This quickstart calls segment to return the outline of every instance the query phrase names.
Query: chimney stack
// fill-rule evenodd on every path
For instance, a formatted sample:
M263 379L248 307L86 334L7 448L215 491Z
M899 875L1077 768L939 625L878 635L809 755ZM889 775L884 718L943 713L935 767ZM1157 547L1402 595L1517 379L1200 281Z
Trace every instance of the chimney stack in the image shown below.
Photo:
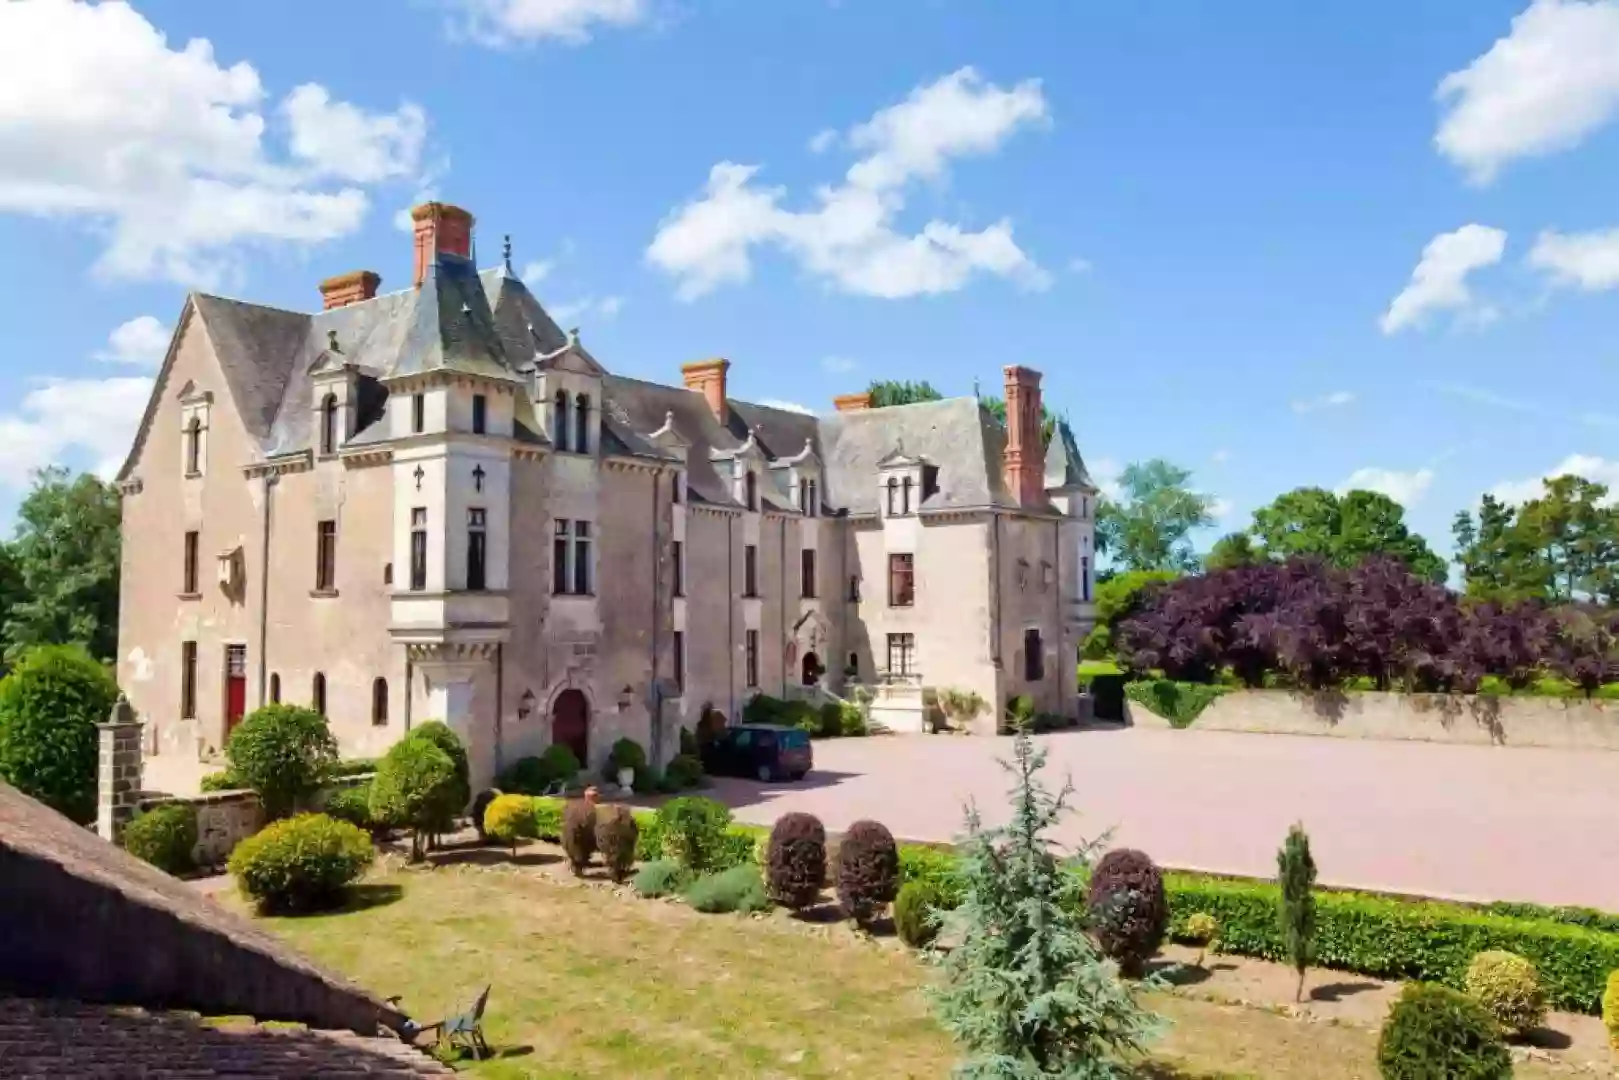
M414 287L420 288L439 254L450 254L466 259L471 259L471 241L474 218L468 211L450 204L430 202L412 208L411 215L414 225Z
M833 401L836 411L840 412L852 412L868 410L872 408L872 396L870 391L846 394L835 397Z
M722 426L728 422L727 392L727 374L730 362L722 357L684 364L681 369L685 386L688 390L701 393L710 409Z
M1041 431L1042 419L1040 372L1021 366L1004 367L1007 441L1003 454L1003 480L1006 488L1020 506L1034 507L1044 505L1044 449Z
M335 276L322 281L319 286L325 311L374 298L381 281L380 275L364 269Z

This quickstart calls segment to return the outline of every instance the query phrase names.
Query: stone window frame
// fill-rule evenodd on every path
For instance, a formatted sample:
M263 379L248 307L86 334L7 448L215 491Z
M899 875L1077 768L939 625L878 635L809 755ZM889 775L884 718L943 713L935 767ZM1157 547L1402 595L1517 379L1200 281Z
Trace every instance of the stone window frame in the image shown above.
M180 419L182 458L182 475L188 479L200 478L206 474L213 396L210 391L197 391L189 385L180 397L181 410Z

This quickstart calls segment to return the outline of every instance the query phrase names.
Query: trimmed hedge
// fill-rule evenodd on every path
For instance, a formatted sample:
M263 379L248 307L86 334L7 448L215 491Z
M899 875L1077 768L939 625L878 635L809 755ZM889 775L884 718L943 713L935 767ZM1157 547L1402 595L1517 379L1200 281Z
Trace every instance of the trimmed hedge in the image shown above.
M132 854L171 875L177 875L194 869L193 850L198 840L198 823L196 807L185 803L172 803L157 806L150 810L136 815L125 827L121 840L123 847Z
M1473 956L1488 950L1509 950L1531 961L1539 971L1549 1004L1556 1008L1596 1014L1609 970L1619 969L1619 936L1544 920L1517 919L1441 902L1400 900L1357 893L1318 891L1315 960L1321 966L1384 978L1436 982L1461 990ZM1277 888L1273 883L1170 874L1164 879L1171 905L1171 936L1187 942L1186 919L1195 912L1214 914L1220 924L1219 952L1286 962L1277 917Z
M716 872L754 862L754 847L761 837L768 837L770 831L763 827L733 823L727 827L714 856ZM643 864L664 858L662 825L655 812L637 809L631 812L638 829L635 859ZM558 844L561 838L563 798L551 796L534 796L533 801L537 838Z
M1128 698L1166 719L1174 728L1183 729L1191 725L1195 720L1215 699L1229 691L1225 686L1172 681L1168 679L1146 679L1125 683L1125 693Z

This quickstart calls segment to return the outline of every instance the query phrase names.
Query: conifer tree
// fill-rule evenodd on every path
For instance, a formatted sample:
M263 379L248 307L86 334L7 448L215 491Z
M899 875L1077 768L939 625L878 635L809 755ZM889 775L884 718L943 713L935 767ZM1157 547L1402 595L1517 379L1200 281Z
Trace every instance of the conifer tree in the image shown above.
M975 809L969 807L961 873L964 892L960 906L946 917L942 939L958 943L941 959L944 983L930 992L939 1020L967 1051L954 1074L963 1080L1103 1080L1130 1075L1130 1062L1157 1033L1160 1021L1137 1002L1134 990L1085 933L1083 887L1077 874L1060 860L1046 834L1068 809L1071 782L1054 796L1036 779L1046 757L1023 732L1015 738L1013 761L1000 763L1014 778L1011 822L1003 828L984 828ZM1082 844L1076 856L1087 861L1099 845Z
M1290 829L1286 840L1277 857L1280 892L1279 916L1286 955L1298 973L1295 1001L1302 1000L1306 969L1312 960L1316 920L1316 907L1312 890L1316 879L1316 867L1310 852L1308 837L1301 824L1294 824Z

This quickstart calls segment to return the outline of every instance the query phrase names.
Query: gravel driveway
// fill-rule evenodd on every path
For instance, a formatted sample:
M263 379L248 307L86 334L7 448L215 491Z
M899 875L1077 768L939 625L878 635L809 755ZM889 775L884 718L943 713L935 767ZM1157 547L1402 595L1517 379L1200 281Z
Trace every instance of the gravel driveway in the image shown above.
M1257 876L1273 876L1276 852L1291 821L1302 821L1309 831L1322 883L1469 900L1505 899L1588 905L1619 912L1619 753L1483 747L1297 736L1134 729L1056 733L1036 740L1049 750L1048 782L1072 775L1077 810L1057 833L1065 842L1113 830L1112 843L1142 848L1166 866ZM973 798L991 823L1005 820L1008 779L995 760L1010 756L1010 738L896 736L816 742L816 771L798 784L763 785L741 780L719 780L716 791L745 821L767 824L789 809L813 812L835 831L865 816L880 820L902 839L950 840L961 828L963 802Z

